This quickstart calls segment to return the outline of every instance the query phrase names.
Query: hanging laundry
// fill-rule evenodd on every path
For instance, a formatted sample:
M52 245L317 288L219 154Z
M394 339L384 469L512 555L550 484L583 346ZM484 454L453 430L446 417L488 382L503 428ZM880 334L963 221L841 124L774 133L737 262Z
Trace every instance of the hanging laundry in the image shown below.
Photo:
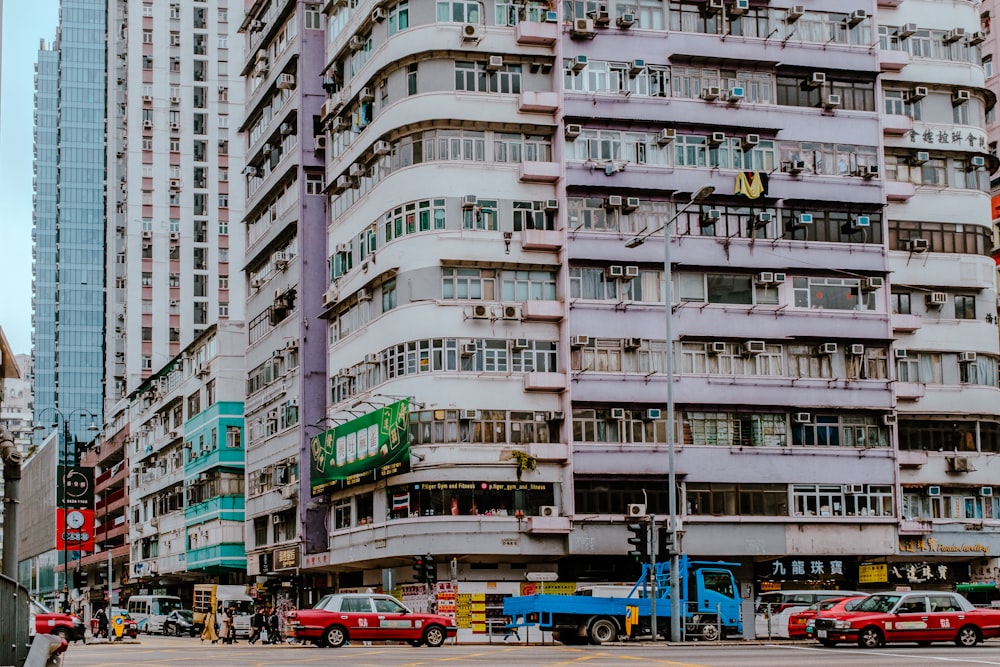
M750 199L757 199L763 195L767 195L768 185L768 176L755 171L751 172L745 171L740 171L736 176L734 192Z

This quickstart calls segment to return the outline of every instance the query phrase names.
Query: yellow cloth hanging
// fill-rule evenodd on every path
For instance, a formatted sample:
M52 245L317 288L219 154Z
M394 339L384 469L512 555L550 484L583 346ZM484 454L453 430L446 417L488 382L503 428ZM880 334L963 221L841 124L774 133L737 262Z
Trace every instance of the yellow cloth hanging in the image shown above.
M765 188L763 179L758 172L744 172L742 171L737 173L735 183L735 194L741 194L750 199L758 199L764 192Z

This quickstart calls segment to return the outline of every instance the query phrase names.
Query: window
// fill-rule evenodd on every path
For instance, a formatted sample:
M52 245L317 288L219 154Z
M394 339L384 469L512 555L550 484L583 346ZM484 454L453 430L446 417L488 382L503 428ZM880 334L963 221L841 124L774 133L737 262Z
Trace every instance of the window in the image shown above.
M381 289L382 297L382 312L386 312L397 307L397 291L395 278L383 284Z
M911 314L911 294L906 292L893 292L891 296L892 302L892 313L897 314Z
M442 22L471 23L478 24L482 22L480 7L480 3L475 1L456 0L444 1L437 1L437 21Z
M888 429L878 423L876 416L866 415L842 415L813 413L811 417L811 423L802 424L794 423L792 429L792 444L798 446L853 447L889 447Z
M403 1L389 8L388 13L388 34L391 36L409 27L408 6L408 1Z
M741 516L788 516L788 490L786 485L772 484L702 483L689 483L684 486L687 503L686 513L690 515Z
M495 301L495 271L491 269L463 268L456 268L444 267L442 271L443 280L442 289L442 299L465 299Z
M798 308L821 308L831 310L862 310L871 311L875 310L875 296L873 292L860 292L860 279L813 278L801 277L793 277L794 305Z
M955 315L956 319L976 319L975 297L970 295L956 295L954 299Z
M406 81L407 93L408 97L417 94L418 90L418 82L417 77L418 67L418 63L412 63L407 66Z

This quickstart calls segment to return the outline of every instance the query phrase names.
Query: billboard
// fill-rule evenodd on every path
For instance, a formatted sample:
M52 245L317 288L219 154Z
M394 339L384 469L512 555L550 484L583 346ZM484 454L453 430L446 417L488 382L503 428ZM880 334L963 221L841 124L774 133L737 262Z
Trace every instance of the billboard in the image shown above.
M404 399L381 408L312 437L310 441L310 479L311 491L315 495L327 490L352 486L410 471L409 436L409 399Z

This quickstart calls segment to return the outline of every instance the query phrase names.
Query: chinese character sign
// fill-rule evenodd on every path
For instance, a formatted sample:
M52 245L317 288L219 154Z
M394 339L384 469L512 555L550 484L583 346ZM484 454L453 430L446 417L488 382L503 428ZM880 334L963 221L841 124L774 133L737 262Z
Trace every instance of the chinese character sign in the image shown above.
M310 438L311 490L314 495L331 488L342 488L372 481L409 471L410 467L409 444L409 399L391 404Z

